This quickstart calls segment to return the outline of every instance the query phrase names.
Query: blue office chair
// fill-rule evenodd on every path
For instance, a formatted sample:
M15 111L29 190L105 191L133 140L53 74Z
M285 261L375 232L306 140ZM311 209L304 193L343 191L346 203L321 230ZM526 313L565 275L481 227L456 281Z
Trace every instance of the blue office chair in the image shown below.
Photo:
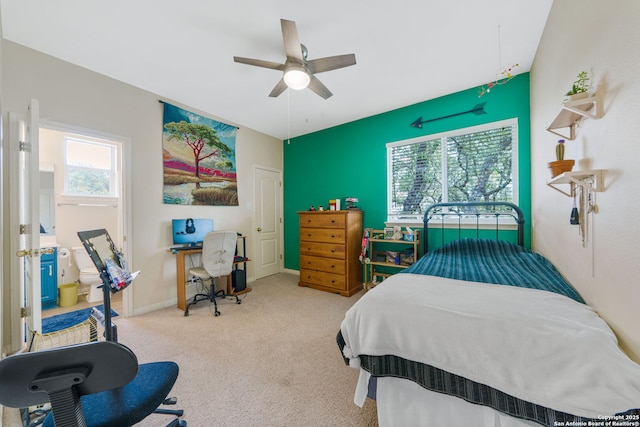
M236 231L213 231L208 233L204 237L202 251L202 266L196 267L189 269L189 274L194 277L205 286L204 282L209 281L207 293L200 293L195 295L190 303L186 307L184 315L188 316L190 307L200 301L207 300L214 303L214 315L219 317L220 313L217 306L216 298L235 297L237 305L242 301L235 295L226 294L226 290L222 289L216 290L214 279L219 277L228 276L232 273L234 257L236 250L238 235Z
M173 362L158 362L139 365L135 354L123 344L107 341L99 341L10 356L0 361L0 404L10 407L20 408L51 403L51 411L43 423L43 427L125 427L140 422L164 403L178 376L178 366ZM175 418L168 426L186 426L186 421Z

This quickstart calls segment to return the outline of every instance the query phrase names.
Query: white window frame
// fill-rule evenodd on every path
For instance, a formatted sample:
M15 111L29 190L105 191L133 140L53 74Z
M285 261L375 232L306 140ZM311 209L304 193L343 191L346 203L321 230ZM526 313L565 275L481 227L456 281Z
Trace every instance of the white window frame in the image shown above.
M64 187L63 196L66 198L89 200L98 200L102 202L116 200L119 196L118 171L118 158L119 148L117 143L103 142L70 136L65 136L64 141ZM67 146L70 141L76 143L91 145L95 145L109 148L110 152L110 159L111 169L103 169L73 165L67 164ZM71 168L101 171L105 171L109 173L109 195L103 195L76 193L71 192L69 188L69 168Z
M512 118L470 127L452 130L435 134L427 135L400 141L390 142L386 144L387 154L387 221L385 225L415 226L423 223L423 217L424 213L411 215L401 214L392 214L392 196L393 192L392 185L393 180L392 173L392 148L398 146L413 144L436 139L440 139L442 175L443 187L443 198L442 202L448 202L446 189L447 181L447 165L442 160L447 158L447 147L446 140L448 138L471 133L481 132L502 127L512 126L512 203L518 204L518 130L518 118ZM495 224L495 217L491 216L485 220L481 218L482 223L493 221ZM468 222L463 217L462 222ZM444 222L454 222L452 220Z

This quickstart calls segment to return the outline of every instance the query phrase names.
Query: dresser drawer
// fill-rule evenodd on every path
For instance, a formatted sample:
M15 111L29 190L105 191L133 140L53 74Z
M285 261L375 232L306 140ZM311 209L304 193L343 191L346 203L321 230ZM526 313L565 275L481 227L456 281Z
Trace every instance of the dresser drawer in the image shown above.
M300 231L300 238L302 241L345 244L345 230L343 229L312 228L303 227Z
M300 257L300 268L305 269L314 270L326 272L343 275L346 273L346 268L344 260L329 258L325 258L310 256L304 256L304 255Z
M300 217L300 227L335 228L345 228L346 222L346 218L344 214L336 214L328 213L322 212L324 213L306 214L302 214Z
M310 270L302 268L300 271L300 281L308 283L338 290L342 290L346 289L345 285L346 283L346 279L344 275L333 274L329 273Z
M305 242L301 242L300 247L300 252L301 256L308 255L341 259L345 259L346 253L346 249L345 245L326 243Z

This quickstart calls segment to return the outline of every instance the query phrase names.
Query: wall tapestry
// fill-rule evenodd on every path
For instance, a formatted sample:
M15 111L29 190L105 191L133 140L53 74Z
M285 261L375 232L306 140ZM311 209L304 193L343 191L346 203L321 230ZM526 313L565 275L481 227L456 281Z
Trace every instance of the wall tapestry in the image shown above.
M164 179L163 194L164 204L224 206L238 206L235 148L237 127L222 123L185 110L164 102L163 124L163 175Z

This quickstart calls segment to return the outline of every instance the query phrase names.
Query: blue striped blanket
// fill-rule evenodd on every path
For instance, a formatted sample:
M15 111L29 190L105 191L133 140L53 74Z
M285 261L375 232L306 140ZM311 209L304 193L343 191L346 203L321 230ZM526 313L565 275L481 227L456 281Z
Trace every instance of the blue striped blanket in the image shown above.
M405 273L422 274L468 281L507 285L548 291L563 295L584 304L584 301L576 290L566 281L555 267L543 256L521 246L508 242L483 239L469 238L449 243L433 251L427 253L414 264L402 272Z

